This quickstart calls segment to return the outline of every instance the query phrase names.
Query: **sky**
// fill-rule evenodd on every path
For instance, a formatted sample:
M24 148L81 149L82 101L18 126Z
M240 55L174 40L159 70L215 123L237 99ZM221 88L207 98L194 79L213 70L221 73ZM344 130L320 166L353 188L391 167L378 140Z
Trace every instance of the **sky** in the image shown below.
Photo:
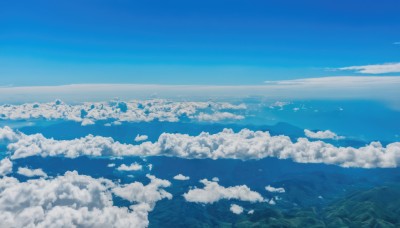
M389 66L389 70L381 72L367 71L362 66L378 64L378 68L383 64L400 62L400 2L396 0L373 1L369 0L313 0L299 1L295 0L265 1L206 0L198 1L177 0L165 1L152 0L138 1L69 0L65 1L37 0L0 1L0 86L61 85L65 84L104 83L225 85L260 85L265 81L298 79L313 77L381 74L394 76L400 71L400 65Z

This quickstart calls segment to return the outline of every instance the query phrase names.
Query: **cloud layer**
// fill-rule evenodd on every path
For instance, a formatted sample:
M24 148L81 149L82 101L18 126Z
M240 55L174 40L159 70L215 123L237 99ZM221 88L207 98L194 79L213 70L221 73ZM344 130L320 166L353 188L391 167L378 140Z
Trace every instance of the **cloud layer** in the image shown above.
M227 111L232 111L245 109L246 105L235 105L224 102L173 102L165 100L152 100L124 102L120 101L98 102L70 105L58 100L50 103L30 103L18 105L0 105L0 119L9 120L18 120L43 119L50 120L59 119L80 122L83 126L95 124L96 121L103 120L113 120L114 125L124 122L147 122L157 120L161 121L176 122L185 117L191 119L199 121L212 121L235 120L239 120L244 118L244 116L235 114ZM137 139L145 140L143 137Z
M40 134L27 135L14 131L8 127L0 128L0 141L8 141L7 149L11 154L11 159L16 159L31 156L62 156L72 158L80 156L167 156L191 159L221 159L225 158L246 160L253 159L260 159L268 157L275 157L281 159L291 159L296 162L305 163L322 163L339 165L345 167L360 167L364 168L383 167L397 167L400 163L400 142L391 143L385 146L378 142L373 142L360 148L346 147L338 147L322 141L310 141L306 138L300 138L294 142L288 137L283 135L272 136L267 132L244 129L236 133L230 129L225 129L217 134L202 133L196 136L191 136L184 134L162 133L156 142L144 142L138 145L116 143L112 138L89 135L85 137L72 140L59 140L49 139Z

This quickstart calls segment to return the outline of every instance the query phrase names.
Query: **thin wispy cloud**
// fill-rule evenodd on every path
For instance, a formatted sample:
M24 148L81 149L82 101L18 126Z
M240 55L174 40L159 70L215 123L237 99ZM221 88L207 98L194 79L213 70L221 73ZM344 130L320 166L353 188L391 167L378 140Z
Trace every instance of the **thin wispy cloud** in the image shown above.
M377 64L369 65L353 66L338 68L338 70L345 71L353 71L357 73L370 74L376 74L395 73L399 73L400 71L400 62L396 62L398 63L391 63Z

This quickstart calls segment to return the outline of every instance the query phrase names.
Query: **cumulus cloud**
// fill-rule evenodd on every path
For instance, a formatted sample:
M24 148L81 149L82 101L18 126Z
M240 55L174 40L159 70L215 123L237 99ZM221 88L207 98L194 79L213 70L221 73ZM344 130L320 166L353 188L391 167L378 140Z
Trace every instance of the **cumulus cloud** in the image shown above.
M140 182L136 182L120 186L113 189L113 193L118 196L132 203L145 203L149 205L151 210L154 208L156 202L165 198L168 199L172 199L173 195L162 189L170 186L171 184L169 181L156 178L157 177L147 174L149 175L145 175L150 179L150 183L148 185L144 185Z
M17 173L24 176L29 177L37 177L35 176L42 177L47 177L47 174L41 169L31 169L27 168L19 167Z
M189 180L190 178L190 177L182 175L183 174L179 174L175 176L174 175L173 179L183 181Z
M113 188L117 191L120 187L109 180L101 178L95 179L89 176L81 175L74 171L52 179L35 179L24 182L20 182L16 179L11 177L4 177L0 179L0 227L122 227L148 227L149 223L148 218L148 214L160 198L159 194L165 184L154 184L154 182L164 182L154 177L149 185L140 185L143 187L136 189L134 203L129 208L123 207L117 207L113 205L112 196ZM165 196L166 192L162 192L161 198Z
M48 103L29 103L18 105L0 105L0 119L11 120L15 120L44 119L48 120L59 119L80 122L82 126L92 125L99 120L115 120L111 123L106 124L106 126L116 125L120 125L124 122L147 122L155 120L173 122L177 122L183 117L204 121L216 121L230 119L236 120L245 118L227 111L243 110L247 107L244 104L236 105L224 102L176 102L160 100L148 100L140 101L136 100L127 102L118 101L85 103L72 105L67 104L59 101ZM206 110L211 114L203 114Z
M137 142L145 141L149 138L148 137L147 135L139 135L139 134L135 137L134 141Z
M272 205L276 205L276 200L275 202L274 198L272 198L266 202L268 202L268 204Z
M15 159L38 155L39 156L62 156L73 158L80 156L107 156L111 157L132 156L166 156L193 159L220 159L224 158L245 160L254 159L260 159L268 157L275 157L281 159L291 159L296 162L305 163L322 163L339 165L345 167L360 167L364 168L383 167L397 167L400 162L400 142L389 143L385 147L379 142L372 142L365 146L357 148L351 147L338 147L322 141L310 141L306 138L299 138L294 142L286 135L271 136L269 132L253 131L246 129L236 132L230 129L225 129L219 133L213 134L203 132L196 136L176 133L162 133L156 142L144 142L138 145L124 144L115 141L111 138L89 135L85 137L71 140L60 140L48 139L40 134L26 135L22 133L13 131L7 127L0 132L5 132L4 136L0 134L0 140L10 140L6 148L11 154L11 158Z
M223 199L230 200L234 200L232 199L251 202L253 203L256 202L261 202L265 199L257 192L253 191L245 185L226 187L221 186L216 182L206 180L208 179L204 179L200 181L204 186L202 189L198 188L191 189L186 193L183 196L187 202L203 203L207 204L216 202Z
M9 158L5 158L0 161L0 176L4 176L12 172L12 169L13 165Z
M230 209L231 212L238 215L243 213L243 209L244 211L243 207L240 206L236 204L231 204Z
M135 162L128 166L124 164L120 165L117 169L117 170L122 171L137 171L142 170L142 165L139 164Z
M358 73L370 74L374 74L393 73L399 73L400 71L400 63L385 63L383 64L364 65L358 66L353 66L338 68L338 70L347 70L354 71Z
M269 185L264 188L269 192L274 193L285 193L285 189L281 187L277 188L273 187Z
M346 138L342 136L339 136L335 133L329 130L321 131L314 132L307 129L304 130L305 135L309 138L316 139L331 139L338 140Z

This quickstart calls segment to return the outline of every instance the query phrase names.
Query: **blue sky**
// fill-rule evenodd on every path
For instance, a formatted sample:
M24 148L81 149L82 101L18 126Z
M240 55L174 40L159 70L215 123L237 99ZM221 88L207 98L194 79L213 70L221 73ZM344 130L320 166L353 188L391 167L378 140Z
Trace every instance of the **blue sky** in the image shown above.
M400 61L400 45L394 43L400 42L400 2L396 0L373 1L369 0L303 1L211 1L207 0L199 1L123 1L79 0L57 1L44 0L34 1L15 0L0 2L0 85L55 85L75 83L123 83L168 84L216 84L239 85L244 84L257 85L269 80L282 80L313 77L360 74L353 71L335 71L326 69L374 64L395 63ZM396 70L383 75L396 75Z

